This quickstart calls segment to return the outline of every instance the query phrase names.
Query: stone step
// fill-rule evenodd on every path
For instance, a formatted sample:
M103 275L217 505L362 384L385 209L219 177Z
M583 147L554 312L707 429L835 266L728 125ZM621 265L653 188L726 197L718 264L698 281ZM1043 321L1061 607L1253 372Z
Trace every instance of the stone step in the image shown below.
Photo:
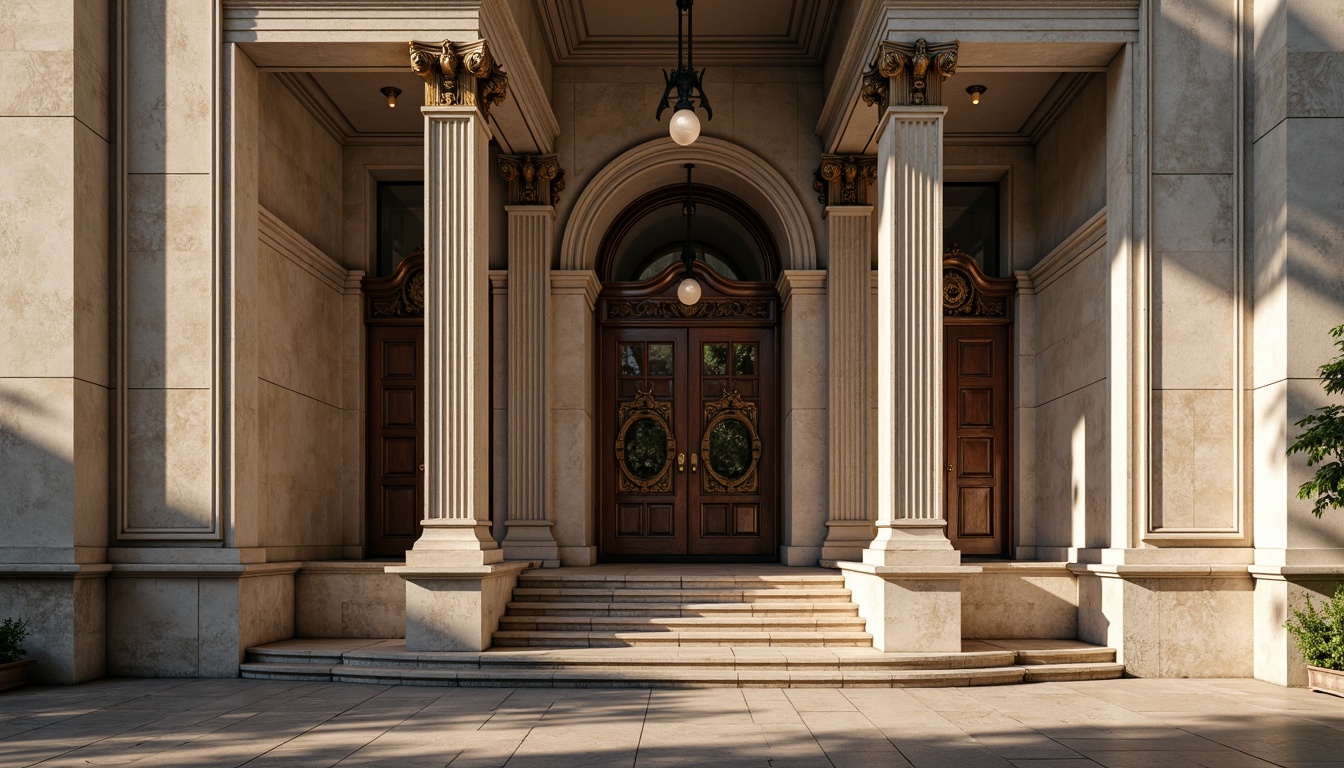
M520 602L649 603L740 603L789 601L850 603L851 597L849 590L842 588L786 588L744 589L708 588L702 589L604 588L544 587L535 588L520 586L513 591L513 601Z
M240 666L243 678L324 682L496 687L623 687L646 688L704 687L952 687L1006 684L1052 680L1105 679L1119 677L1124 668L1117 664L1091 664L990 667L951 669L900 669L878 670L844 669L750 669L680 666L655 668L613 666L578 669L518 668L466 669L267 663L249 662Z
M500 630L493 635L493 646L498 647L534 647L543 648L576 647L685 646L790 646L794 647L823 646L841 647L870 646L873 637L865 631L679 631L640 631L622 632L600 631L514 631Z
M629 589L729 589L844 588L843 576L827 574L795 575L751 575L747 576L707 575L656 576L616 574L567 574L544 570L526 572L519 577L518 586L530 588Z
M764 616L724 614L711 617L618 617L507 615L501 618L499 630L512 632L557 630L562 631L614 632L719 631L752 632L841 630L863 632L865 627L865 620L857 616Z
M914 653L886 654L863 647L758 647L754 649L707 647L696 649L645 647L533 649L497 649L481 652L411 652L403 650L353 650L337 653L306 650L291 644L249 649L247 656L249 663L269 663L281 665L407 667L446 669L519 667L524 668L574 669L596 667L659 667L678 666L751 669L787 668L792 669L957 669L1016 666L1019 655L1010 650L975 651L956 653Z
M853 603L840 601L817 602L805 601L772 601L752 603L633 603L611 602L509 602L506 614L514 616L561 616L702 617L726 615L777 616L795 615L800 616L858 616L858 609Z

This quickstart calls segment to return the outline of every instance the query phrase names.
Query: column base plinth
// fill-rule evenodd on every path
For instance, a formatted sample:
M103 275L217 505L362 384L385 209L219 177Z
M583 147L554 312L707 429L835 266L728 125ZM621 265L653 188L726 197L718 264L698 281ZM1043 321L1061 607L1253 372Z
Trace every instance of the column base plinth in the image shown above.
M874 540L874 524L870 521L845 521L831 520L826 523L827 533L820 558L824 562L847 561L858 561L863 559L863 552Z
M552 531L553 525L549 520L510 520L506 522L507 532L502 545L504 559L508 561L523 560L541 561L542 567L550 568L560 567L560 552Z
M406 647L413 651L481 651L490 647L492 637L511 597L521 572L539 564L529 561L516 561L473 568L455 568L411 566L388 566L385 571L402 576L406 582Z
M854 562L839 562L838 566L873 639L874 647L883 652L915 652L954 653L961 651L961 582L964 577L982 572L978 566L878 566Z
M944 531L947 522L940 519L899 519L888 523L878 523L876 535L862 553L862 563L874 566L955 566L960 564L960 553L953 548Z
M406 566L457 568L479 567L503 562L503 553L492 537L490 522L471 519L430 519L423 521L423 533L406 555Z

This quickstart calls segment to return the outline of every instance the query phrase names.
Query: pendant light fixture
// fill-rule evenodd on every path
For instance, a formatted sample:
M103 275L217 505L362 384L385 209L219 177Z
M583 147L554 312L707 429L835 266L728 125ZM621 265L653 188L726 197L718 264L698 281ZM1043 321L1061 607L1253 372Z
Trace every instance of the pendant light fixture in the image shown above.
M693 218L695 214L695 205L692 194L692 185L691 176L694 164L688 163L684 166L687 171L686 196L683 206L683 215L686 220L686 238L682 251L682 261L685 268L684 276L677 290L678 299L683 304L689 306L695 305L700 299L702 294L701 286L695 278L693 266L695 257L693 234Z
M665 69L666 87L656 112L656 119L661 120L661 115L668 106L673 106L674 111L669 128L672 139L681 146L691 145L698 137L700 132L700 122L695 112L696 106L692 99L698 99L700 107L706 111L706 120L712 120L712 109L702 87L703 69L698 74L694 69L693 58L692 9L694 0L676 0L678 11L678 59L677 68L669 74ZM683 24L685 33L685 54L683 58ZM676 91L675 102L673 95L674 87Z

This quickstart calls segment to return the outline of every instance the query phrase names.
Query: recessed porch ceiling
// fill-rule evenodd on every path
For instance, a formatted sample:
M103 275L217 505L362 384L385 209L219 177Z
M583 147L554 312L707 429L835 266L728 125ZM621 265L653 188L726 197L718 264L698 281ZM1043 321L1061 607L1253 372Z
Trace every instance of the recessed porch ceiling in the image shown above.
M837 15L840 0L702 0L694 6L695 65L776 64L819 65ZM669 66L676 58L677 12L674 0L533 0L553 61L560 65L590 63Z

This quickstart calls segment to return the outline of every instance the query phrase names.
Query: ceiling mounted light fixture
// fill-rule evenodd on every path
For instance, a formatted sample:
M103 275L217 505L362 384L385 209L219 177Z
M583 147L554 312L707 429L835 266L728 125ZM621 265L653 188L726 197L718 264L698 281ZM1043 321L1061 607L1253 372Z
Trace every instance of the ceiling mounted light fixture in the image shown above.
M695 305L701 298L702 290L700 285L694 276L694 269L695 251L692 230L693 218L695 214L695 205L692 194L692 186L691 175L694 164L688 163L684 166L687 171L686 196L683 206L683 215L686 220L686 239L683 245L682 254L682 261L685 268L683 279L679 285L677 291L678 300L683 304L689 306Z
M380 89L380 92L386 97L388 106L390 108L395 108L396 104L396 98L402 93L401 89L394 86L387 86Z
M971 95L971 103L974 105L978 105L981 99L981 95L987 91L986 87L982 85L972 85L966 88L966 92Z
M678 11L678 67L670 73L665 70L666 87L656 112L656 119L661 120L661 115L668 106L673 106L674 111L669 128L672 139L681 146L691 145L698 137L700 132L700 122L695 113L696 105L692 99L698 99L699 105L706 113L706 120L712 120L712 109L702 87L703 69L698 73L694 70L693 59L692 9L694 0L676 0ZM683 58L683 21L685 29L685 54ZM675 101L672 93L676 88Z

